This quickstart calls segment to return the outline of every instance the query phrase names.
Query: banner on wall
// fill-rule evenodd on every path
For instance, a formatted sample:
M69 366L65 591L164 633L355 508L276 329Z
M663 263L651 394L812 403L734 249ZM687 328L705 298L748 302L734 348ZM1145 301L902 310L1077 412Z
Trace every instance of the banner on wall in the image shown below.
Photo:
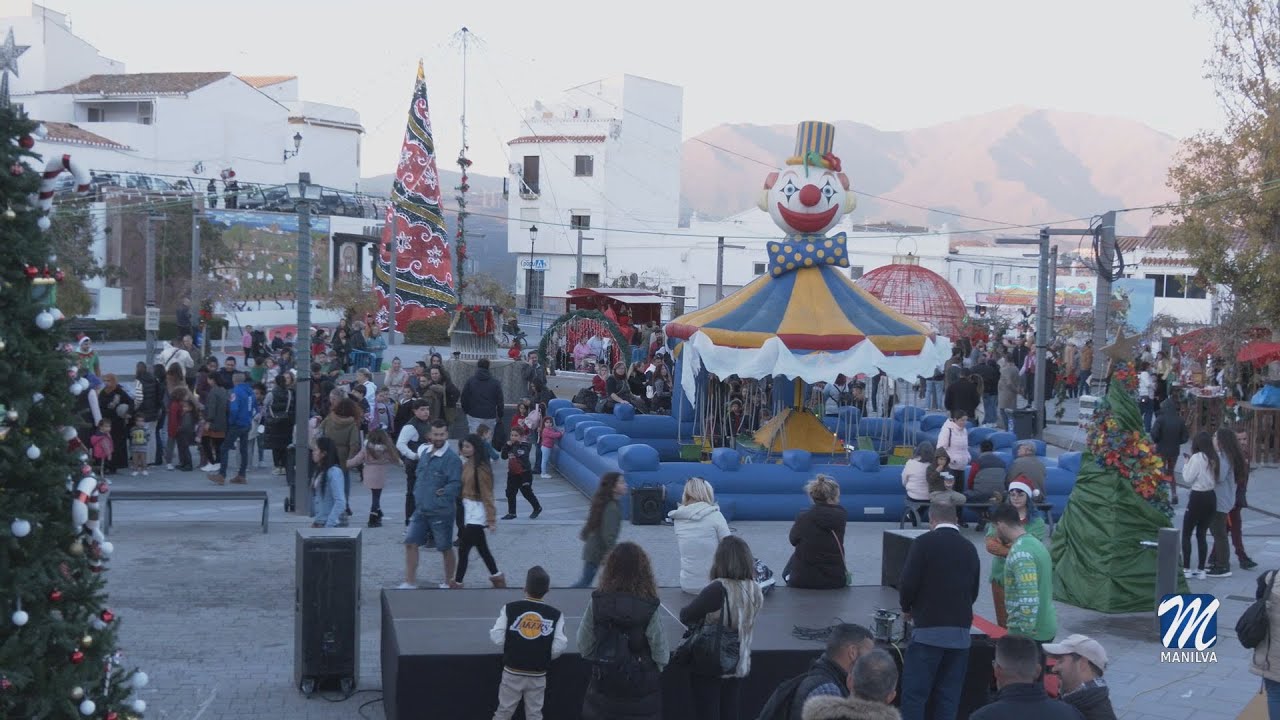
M1112 297L1113 307L1117 307L1123 314L1126 327L1133 334L1146 333L1154 319L1155 280L1147 278L1121 278L1112 282Z
M1095 282L1093 278L1059 278L1054 305L1060 308L1092 308L1094 303ZM1015 285L996 286L992 292L975 294L976 303L980 305L1033 307L1037 305L1038 293L1037 288Z

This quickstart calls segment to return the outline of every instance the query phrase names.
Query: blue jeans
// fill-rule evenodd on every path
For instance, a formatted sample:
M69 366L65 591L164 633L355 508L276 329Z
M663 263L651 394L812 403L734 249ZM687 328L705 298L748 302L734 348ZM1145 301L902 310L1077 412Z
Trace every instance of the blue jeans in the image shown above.
M1267 697L1268 717L1272 720L1280 720L1280 682L1264 678L1263 681Z
M997 394L983 394L983 400L984 424L989 425L998 426L1000 422L999 415L997 408L997 402L998 398Z
M229 426L220 449L220 467L219 474L225 477L228 471L230 450L233 444L238 445L239 457L239 470L236 476L243 477L248 465L248 427Z
M573 587L578 588L591 588L600 565L584 561L583 573L581 577Z
M1084 370L1079 373L1079 394L1087 394L1089 391L1089 380L1091 376L1091 370Z
M943 408L944 404L943 381L939 380L926 380L926 388L925 405L926 409L939 409Z
M954 720L958 714L967 667L969 649L947 649L913 642L908 645L905 655L902 676L902 691L901 714L903 720Z

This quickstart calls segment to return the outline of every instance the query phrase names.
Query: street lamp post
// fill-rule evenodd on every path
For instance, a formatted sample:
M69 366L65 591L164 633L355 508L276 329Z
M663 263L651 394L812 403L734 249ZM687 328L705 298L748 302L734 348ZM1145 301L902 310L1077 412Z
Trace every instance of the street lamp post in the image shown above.
M300 132L296 132L292 139L294 148L292 151L285 149L283 152L283 161L286 162L291 158L297 156L300 151L300 146L303 138Z
M530 259L529 272L526 279L526 306L528 310L532 311L533 307L533 282L536 272L534 254L535 256L535 247L538 230L537 225L532 225L529 230L530 238Z
M297 328L294 352L296 375L294 406L296 410L294 434L295 452L294 479L291 489L294 512L308 515L312 512L311 493L307 491L310 448L309 421L310 412L311 372L310 346L312 254L310 217L312 208L321 198L321 187L311 184L310 173L300 171L298 182L286 184L287 195L294 202L298 216L297 261L295 265L296 281L296 320Z

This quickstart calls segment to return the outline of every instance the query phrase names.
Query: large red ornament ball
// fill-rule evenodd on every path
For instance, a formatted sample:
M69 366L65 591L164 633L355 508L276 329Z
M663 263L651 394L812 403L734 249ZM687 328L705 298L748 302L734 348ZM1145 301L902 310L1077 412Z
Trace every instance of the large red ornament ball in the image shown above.
M103 622L108 623L112 622L114 619L114 614L109 610L103 610L100 615L100 618Z
M52 602L60 602L63 598L63 593L59 590L55 589L49 593L49 600Z
M34 147L35 142L34 138L30 135L24 135L20 138L19 143L20 147L28 150Z
M106 716L105 715L105 720L118 720L118 714L113 711L112 712L108 712Z
M24 268L24 272L26 276L30 279L36 278L39 272L38 268L29 265Z
M84 653L78 650L71 652L70 658L70 662L77 665L83 662L85 658Z

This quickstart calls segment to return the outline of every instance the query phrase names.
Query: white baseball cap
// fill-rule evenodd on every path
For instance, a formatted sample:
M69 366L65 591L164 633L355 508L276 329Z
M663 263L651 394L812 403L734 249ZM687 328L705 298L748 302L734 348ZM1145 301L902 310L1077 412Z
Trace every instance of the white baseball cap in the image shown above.
M1044 652L1049 655L1063 655L1076 654L1086 659L1100 670L1104 671L1107 665L1107 654L1101 644L1087 636L1079 634L1072 634L1059 643L1047 643L1043 645Z

